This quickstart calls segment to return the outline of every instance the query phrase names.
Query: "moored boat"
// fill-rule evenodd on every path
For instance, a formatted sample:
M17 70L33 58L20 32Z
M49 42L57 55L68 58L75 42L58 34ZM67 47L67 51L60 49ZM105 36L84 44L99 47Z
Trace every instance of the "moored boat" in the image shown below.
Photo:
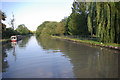
M21 35L13 35L15 36L11 36L10 40L11 38L11 42L16 42L22 39Z
M16 42L17 40L17 36L11 36L11 42Z

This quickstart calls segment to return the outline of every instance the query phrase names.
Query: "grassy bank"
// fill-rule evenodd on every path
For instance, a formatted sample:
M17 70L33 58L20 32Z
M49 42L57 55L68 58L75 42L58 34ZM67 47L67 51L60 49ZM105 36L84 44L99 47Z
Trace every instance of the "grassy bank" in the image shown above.
M109 48L116 49L116 50L120 50L120 44L110 43L102 43L97 41L89 40L82 40L78 38L73 38L62 36L52 36L53 38L57 38L67 40L74 42L86 43L89 44L93 45L98 46Z
M10 42L10 38L6 39L0 39L0 42L4 42L2 43L6 42ZM31 34L27 35L22 35L22 38L24 38L28 36L29 36L33 35Z
M0 39L0 42L9 42L11 40L9 39Z

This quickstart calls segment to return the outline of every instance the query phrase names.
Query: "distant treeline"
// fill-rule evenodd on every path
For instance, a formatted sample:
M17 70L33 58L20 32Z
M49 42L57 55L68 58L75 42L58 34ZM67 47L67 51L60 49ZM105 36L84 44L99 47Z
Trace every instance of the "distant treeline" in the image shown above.
M33 34L33 32L31 31L23 24L18 25L17 29L14 30L13 24L14 25L13 23L14 19L11 20L12 27L6 28L6 25L5 24L1 22L2 20L5 21L6 17L5 13L4 13L0 10L0 39L10 38L12 35L22 35Z
M63 19L59 22L54 22L46 21L39 25L36 31L36 35L38 36L43 35L80 35L89 35L98 37L101 39L98 41L102 42L119 43L120 43L120 2L79 2L79 0L75 0L73 3L72 8L72 13L68 17Z
M9 38L13 35L23 35L34 34L26 27L24 26L26 25L22 24L21 25L20 24L16 30L13 30L13 28L6 28L6 29L2 31L2 39L7 38Z

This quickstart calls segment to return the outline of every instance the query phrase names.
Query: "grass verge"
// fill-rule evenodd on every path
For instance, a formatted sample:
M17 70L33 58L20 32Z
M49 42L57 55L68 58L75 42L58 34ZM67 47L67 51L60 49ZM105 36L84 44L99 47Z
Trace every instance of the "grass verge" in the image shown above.
M0 39L0 42L6 42L10 41L10 39Z
M73 38L62 36L52 36L53 38L57 38L71 41L75 42L86 43L93 45L98 46L109 48L120 50L120 44L110 43L102 43L97 41L89 40L82 40L78 38Z

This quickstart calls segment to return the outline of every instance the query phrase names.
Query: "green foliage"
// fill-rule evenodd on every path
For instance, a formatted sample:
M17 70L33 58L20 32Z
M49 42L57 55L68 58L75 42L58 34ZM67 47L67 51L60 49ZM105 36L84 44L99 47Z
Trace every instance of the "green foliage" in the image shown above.
M36 36L40 36L40 33L41 35L43 28L47 25L45 24L49 23L49 21L46 21L44 22L40 25L38 27L36 31Z
M88 24L87 22L88 26L88 29L90 34L92 35L96 35L97 21L97 15L96 17L97 13L96 11L97 7L96 9L96 3L94 2L89 2L88 4L87 2L87 7L88 5L87 9L89 13L88 14Z
M5 13L0 10L0 20L1 20L5 21L6 20L6 16Z
M10 38L11 35L13 35L17 34L17 31L16 31L11 28L6 28L6 25L4 24L0 21L0 39L3 38L1 39ZM5 13L0 10L0 20L6 21L4 20L6 20L6 16ZM1 35L2 35L2 36L1 37Z
M19 34L24 35L30 34L30 30L23 24L20 24L22 25L19 25L17 29L16 29Z
M118 6L120 6L117 4L120 4L118 1L118 3L112 2L107 2L101 3L103 2L99 3L101 2L94 3L96 2L92 3L88 3L88 8L89 12L88 17L88 28L92 35L93 31L93 29L92 29L95 23L95 27L94 31L96 31L93 33L97 33L94 35L98 35L96 36L100 37L100 41L105 42L120 43L120 25L119 27L120 23L120 16L119 12L120 10ZM95 22L91 22L94 20L95 20ZM96 14L93 14L94 13Z
M86 26L85 17L84 16L79 14L80 13L73 13L72 15L71 13L71 17L70 20L68 24L69 34L72 35L85 35L86 33L84 32L88 30L86 30Z
M12 29L14 28L6 28L6 30L3 30L2 33L2 39L6 38L10 38L13 34L14 35L20 34L15 30Z
M36 35L38 36L42 35L43 36L47 35L47 36L56 34L56 28L58 24L59 23L55 22L46 21L44 22L39 26L38 27L36 31Z
M29 31L34 34L37 32L35 31Z
M0 10L0 39L3 38L2 35L2 31L5 31L6 29L6 25L1 22L7 20L6 19L6 17L5 13ZM2 20L3 21L1 21L1 20Z
M56 34L63 35L65 34L65 31L67 18L65 18L60 21L62 22L59 22L56 28Z
M91 35L93 34L93 31L91 19L90 15L88 15L88 29Z
M9 38L14 35L17 35L22 34L20 35L32 34L32 30L31 32L24 24L19 25L17 29L15 31L14 28L14 19L15 21L14 16L13 14L13 19L11 19L11 27L10 28L6 28L6 25L4 24L0 21L0 38L5 39L5 38ZM0 20L1 20L5 21L6 17L5 13L3 13L0 9ZM2 33L2 37L1 35Z
M68 18L64 19L60 22L59 23L55 23L48 21L46 21L39 26L38 27L36 31L36 35L38 36L42 34L43 35L56 35L54 34L61 35L89 35L93 36L93 35L98 37L101 39L98 41L108 43L120 43L120 2L79 2L79 0L74 0L72 7L72 12Z
M70 16L66 19L65 30L65 35L69 35L69 31L68 27L69 25L68 24L70 21L70 17L72 16Z
M87 35L88 34L87 21L87 16L86 7L86 3L82 2L77 2L75 1L73 2L72 13L69 18L68 27L67 26L68 30L68 33L71 35Z

